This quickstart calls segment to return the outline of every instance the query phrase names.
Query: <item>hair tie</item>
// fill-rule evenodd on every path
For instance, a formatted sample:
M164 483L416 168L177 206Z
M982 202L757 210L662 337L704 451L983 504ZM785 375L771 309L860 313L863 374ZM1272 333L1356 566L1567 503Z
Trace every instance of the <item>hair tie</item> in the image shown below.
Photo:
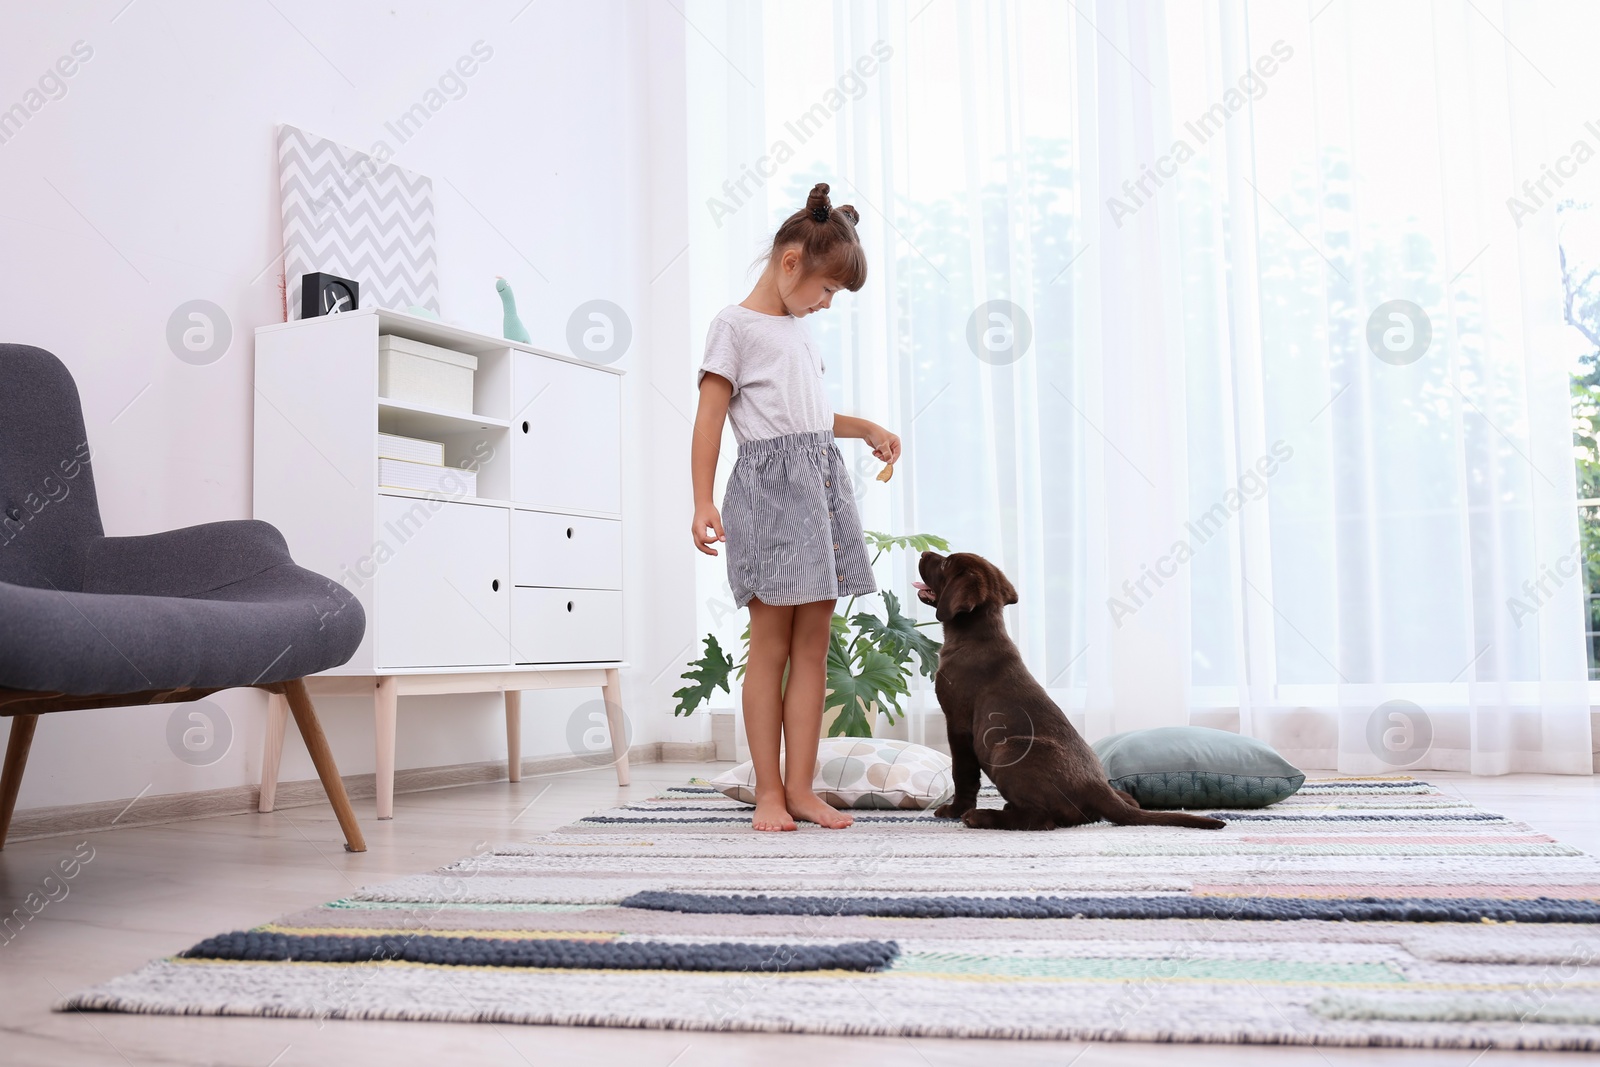
M826 223L830 215L830 208L826 203L815 206L811 210L811 218L818 223Z

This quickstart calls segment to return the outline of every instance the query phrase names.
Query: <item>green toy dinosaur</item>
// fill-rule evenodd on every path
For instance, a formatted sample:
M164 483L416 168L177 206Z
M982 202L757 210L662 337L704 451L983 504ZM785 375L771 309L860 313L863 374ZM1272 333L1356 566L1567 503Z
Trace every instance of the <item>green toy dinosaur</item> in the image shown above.
M503 335L508 339L524 343L531 343L531 337L518 315L513 291L503 276L497 276L496 289L500 296L504 311Z

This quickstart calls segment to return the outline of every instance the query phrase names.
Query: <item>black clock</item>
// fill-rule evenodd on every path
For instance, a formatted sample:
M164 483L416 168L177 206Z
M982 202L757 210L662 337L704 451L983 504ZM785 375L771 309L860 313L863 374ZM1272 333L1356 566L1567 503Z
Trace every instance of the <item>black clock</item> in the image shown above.
M357 282L326 273L318 272L302 275L302 319L352 311L359 307L359 287Z

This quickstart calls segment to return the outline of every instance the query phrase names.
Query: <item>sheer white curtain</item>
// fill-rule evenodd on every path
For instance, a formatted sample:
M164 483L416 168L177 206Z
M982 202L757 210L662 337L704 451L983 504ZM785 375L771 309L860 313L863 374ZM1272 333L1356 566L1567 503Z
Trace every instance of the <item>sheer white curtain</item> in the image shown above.
M1593 758L1567 379L1583 339L1562 324L1556 207L1523 194L1581 137L1595 79L1573 41L1592 38L1594 16L1581 4L1133 2L689 3L692 268L696 326L744 293L760 242L819 179L859 209L873 277L815 320L838 409L875 418L903 434L909 460L887 488L857 472L868 527L940 534L1003 565L1023 595L1009 622L1032 667L1088 734L1197 721L1261 736L1304 765L1360 773L1418 768L1589 773ZM719 603L720 570L703 571L710 626L738 631ZM881 583L907 593L911 560L884 566Z

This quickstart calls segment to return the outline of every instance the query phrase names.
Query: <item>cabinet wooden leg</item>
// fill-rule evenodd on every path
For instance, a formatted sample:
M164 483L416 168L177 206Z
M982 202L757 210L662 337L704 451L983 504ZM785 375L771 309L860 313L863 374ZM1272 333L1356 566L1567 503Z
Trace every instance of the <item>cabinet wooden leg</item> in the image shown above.
M379 820L393 819L396 734L398 703L397 677L385 676L377 679L374 700L376 756L376 813Z
M620 672L616 669L607 669L605 673L605 682L602 688L602 696L606 711L613 752L618 784L624 786L630 784L630 774L628 758L628 741L625 716L623 712L620 679Z
M506 721L508 778L511 783L521 782L521 690L506 690L504 694Z
M365 852L366 846L332 754L303 681L303 679L283 683L283 692L346 839L346 850L353 852Z
M264 813L274 812L276 789L278 782L283 747L289 713L288 702L283 694L268 691L267 695L268 701L265 742L263 751L258 811Z
M25 765L27 761L39 714L24 714L12 717L3 768L0 772L0 849L3 849L18 795Z

